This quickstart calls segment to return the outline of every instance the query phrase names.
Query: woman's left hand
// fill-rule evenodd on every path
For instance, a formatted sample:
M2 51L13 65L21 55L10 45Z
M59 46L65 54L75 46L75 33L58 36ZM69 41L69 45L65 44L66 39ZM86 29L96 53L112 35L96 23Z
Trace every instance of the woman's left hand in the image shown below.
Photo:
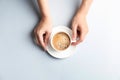
M86 16L81 14L76 14L73 19L72 22L72 28L73 36L72 37L73 41L77 40L75 41L77 42L73 42L72 45L77 45L84 40L86 35L87 35L88 31L88 27L86 19Z

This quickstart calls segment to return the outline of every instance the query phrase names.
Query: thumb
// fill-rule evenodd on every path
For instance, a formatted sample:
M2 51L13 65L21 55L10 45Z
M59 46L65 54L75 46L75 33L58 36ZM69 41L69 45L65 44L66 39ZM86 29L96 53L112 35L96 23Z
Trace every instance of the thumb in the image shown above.
M76 40L77 34L77 26L72 26L72 39L73 41Z

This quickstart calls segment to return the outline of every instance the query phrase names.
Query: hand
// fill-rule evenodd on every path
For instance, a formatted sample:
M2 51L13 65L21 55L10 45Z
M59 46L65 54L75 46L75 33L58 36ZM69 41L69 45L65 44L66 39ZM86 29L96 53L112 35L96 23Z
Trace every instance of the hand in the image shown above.
M42 46L45 51L46 49L46 47L48 43L49 38L52 28L52 23L51 19L47 18L42 18L38 25L34 30L34 32L37 44Z
M73 42L72 45L76 45L83 41L84 40L86 35L88 32L88 28L86 18L85 16L81 14L77 14L77 16L76 14L72 21L72 25L73 37L72 35L73 41L77 40L75 41L77 42Z

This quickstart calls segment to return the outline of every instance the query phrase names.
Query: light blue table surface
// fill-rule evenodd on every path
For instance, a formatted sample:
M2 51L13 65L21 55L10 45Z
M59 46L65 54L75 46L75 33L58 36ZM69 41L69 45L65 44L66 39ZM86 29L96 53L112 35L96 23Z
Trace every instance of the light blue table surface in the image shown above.
M120 33L118 28L120 24L116 19L116 21L112 20L118 18L119 13L116 12L118 11L113 9L117 7L113 5L116 5L120 7L118 3L116 1L102 0L94 0L94 1L91 7L88 15L87 18L89 28L89 32L84 42L78 45L74 54L74 55L66 59L56 59L50 56L45 52L40 49L33 41L33 38L32 33L34 28L37 24L40 18L39 19L40 16L36 1L32 0L0 0L0 80L120 80L120 37L118 37ZM51 13L53 20L53 26L61 25L68 26L70 27L70 23L75 12L81 1L77 0L49 0L49 4ZM111 10L115 11L112 14ZM110 3L107 5L106 7L106 3Z

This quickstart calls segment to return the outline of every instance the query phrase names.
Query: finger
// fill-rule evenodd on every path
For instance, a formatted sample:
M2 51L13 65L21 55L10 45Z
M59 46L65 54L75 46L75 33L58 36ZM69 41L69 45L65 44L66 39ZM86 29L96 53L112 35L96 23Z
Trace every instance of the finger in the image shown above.
M44 50L46 50L46 48L43 36L44 33L43 33L39 35L37 35L38 41L40 43Z
M36 36L35 37L35 41L37 45L41 45L40 44Z
M72 43L73 46L76 46L77 45L85 39L79 40L81 39L77 40L77 41Z
M72 37L73 41L76 40L77 34L77 25L73 25L72 28Z
M82 32L79 38L74 44L74 45L78 45L80 43L84 41L86 35L85 31L83 34Z
M88 29L83 29L85 30L81 30L80 36L77 42L76 41L76 45L80 43L81 42L83 42L88 32ZM86 26L87 28L87 23Z
M37 32L35 28L34 31L35 41L37 45L41 45L40 44L37 37Z

